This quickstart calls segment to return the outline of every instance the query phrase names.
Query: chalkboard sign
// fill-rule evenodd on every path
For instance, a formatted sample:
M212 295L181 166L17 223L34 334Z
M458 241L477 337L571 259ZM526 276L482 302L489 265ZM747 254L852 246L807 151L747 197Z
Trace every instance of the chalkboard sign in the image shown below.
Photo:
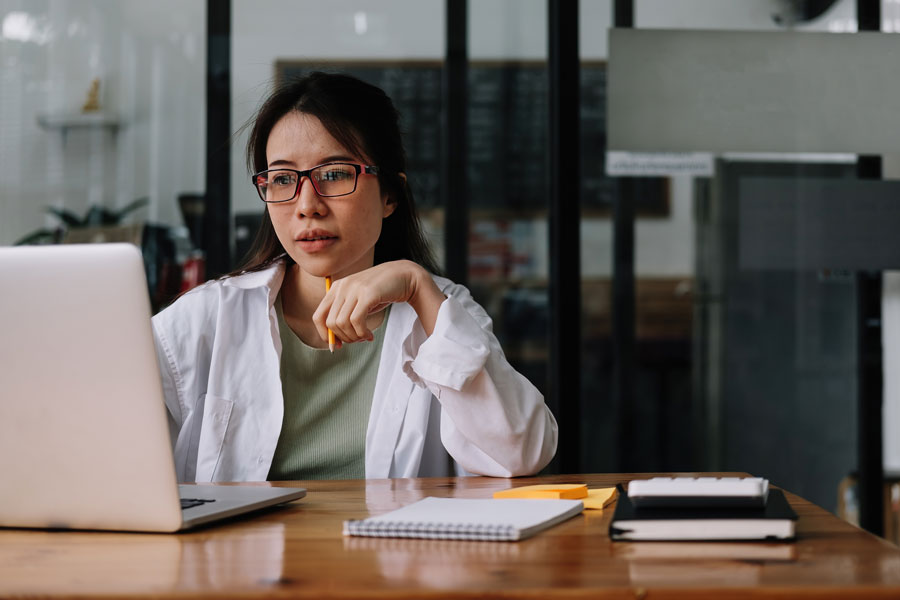
M549 192L547 133L548 117L548 82L546 64L534 62L470 62L468 72L468 178L471 209L540 211L546 209ZM276 80L282 81L317 70L349 74L380 87L390 96L401 115L401 126L408 157L408 177L420 208L441 207L441 143L442 63L434 61L373 62L303 62L280 60L276 62ZM617 179L605 176L604 161L606 145L606 71L604 62L583 63L581 71L581 201L585 215L609 214L617 191ZM666 216L669 211L668 182L667 178L635 178L637 216Z

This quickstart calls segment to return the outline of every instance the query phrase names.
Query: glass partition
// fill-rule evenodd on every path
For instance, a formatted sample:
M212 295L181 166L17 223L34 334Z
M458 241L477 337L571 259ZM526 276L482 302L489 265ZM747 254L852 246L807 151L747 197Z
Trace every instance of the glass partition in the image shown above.
M640 453L646 470L698 469L748 472L763 476L831 510L837 510L839 484L857 466L857 272L883 268L874 238L849 266L852 247L840 245L867 216L862 187L847 193L835 182L858 182L857 155L836 149L823 152L813 133L823 135L833 126L854 123L850 105L832 123L817 115L841 90L824 85L817 104L789 105L799 91L789 83L744 95L744 106L727 96L735 87L716 83L719 56L708 52L695 62L698 83L687 85L686 106L701 106L709 119L734 110L733 150L746 143L758 150L740 153L689 142L667 145L666 139L702 139L701 132L680 134L686 121L666 116L664 125L644 125L652 149L632 146L628 150L671 152L697 152L709 155L711 174L668 175L668 215L654 220L638 217L636 227L638 378L633 407L635 417L646 429L630 450ZM685 30L687 43L705 43L699 32L719 33L731 56L742 56L737 30L782 33L844 33L856 31L856 6L851 0L828 3L777 3L768 1L636 0L636 29ZM796 48L780 55L757 53L743 64L734 81L749 82L756 67L769 61L840 80L847 72L838 61L822 64L802 62L806 39L794 37ZM631 97L621 103L618 126L656 102L662 112L678 112L668 81L656 79L658 96ZM775 111L796 111L797 120L770 126L757 119L755 127L739 125L739 113L766 112L763 97L771 99ZM640 45L664 64L673 47ZM795 145L789 152L765 146L775 137ZM662 65L663 72L675 82L682 72ZM804 119L818 119L815 133Z
M469 3L468 176L470 211L469 284L475 296L493 316L495 330L511 363L545 393L548 389L548 252L547 200L549 182L546 158L548 135L547 9L543 1L512 2L508 0Z

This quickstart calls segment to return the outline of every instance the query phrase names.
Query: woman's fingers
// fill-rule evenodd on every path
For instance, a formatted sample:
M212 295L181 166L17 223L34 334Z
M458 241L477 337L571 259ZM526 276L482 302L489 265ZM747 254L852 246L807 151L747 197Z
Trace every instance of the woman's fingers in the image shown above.
M358 341L362 339L367 339L370 333L365 323L365 319L360 320L353 315L358 312L357 308L361 306L356 298L344 298L342 302L336 302L333 306L326 321L335 333L344 341L349 343Z
M372 341L374 336L367 323L369 315L374 311L366 308L367 303L357 302L356 306L352 310L348 318L350 323L358 337L357 339L361 340Z
M319 318L324 327L327 335L327 329L331 329L337 338L346 343L351 343L363 340L370 340L374 338L372 332L367 323L369 315L373 312L371 308L375 304L367 299L365 290L353 285L337 285L343 282L335 282L314 315L314 319Z
M327 329L331 329L342 342L347 343L375 339L369 324L369 317L395 302L404 302L410 299L410 290L414 288L411 281L415 268L422 269L407 260L383 263L333 282L313 316L318 332L327 340Z
M342 318L342 312L346 303L346 299L339 293L335 293L335 297L325 317L325 322L328 328L332 330L337 338L346 343L354 342L356 337L351 328L347 328L346 319ZM335 291L334 285L331 291Z
M314 325L319 335L325 343L329 343L328 326L326 320L332 305L334 297L328 292L313 314L312 319ZM335 343L339 345L339 339L335 331Z

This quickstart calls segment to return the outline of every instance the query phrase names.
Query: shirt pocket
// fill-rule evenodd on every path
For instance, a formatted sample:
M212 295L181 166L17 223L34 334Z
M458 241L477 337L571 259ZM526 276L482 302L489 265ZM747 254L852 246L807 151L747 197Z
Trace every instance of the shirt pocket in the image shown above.
M219 464L226 433L232 412L233 401L223 397L206 394L203 400L203 415L198 445L196 481L201 482L209 482L214 480Z

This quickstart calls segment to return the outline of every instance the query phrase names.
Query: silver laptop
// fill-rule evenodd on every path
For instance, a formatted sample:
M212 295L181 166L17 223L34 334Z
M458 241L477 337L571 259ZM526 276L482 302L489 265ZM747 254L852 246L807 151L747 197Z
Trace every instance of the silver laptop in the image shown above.
M0 442L0 527L18 527L170 532L301 498L306 494L304 489L254 486L177 485L159 372L150 325L150 306L142 258L137 248L128 244L89 244L0 248Z

